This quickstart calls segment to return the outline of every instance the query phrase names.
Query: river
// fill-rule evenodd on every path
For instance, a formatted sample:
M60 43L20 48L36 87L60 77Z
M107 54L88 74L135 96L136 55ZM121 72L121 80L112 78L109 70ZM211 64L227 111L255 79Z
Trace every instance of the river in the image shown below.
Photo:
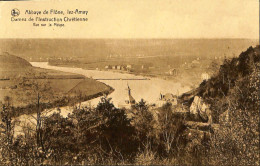
M91 77L94 79L101 79L97 80L104 83L114 88L116 90L108 96L111 97L113 102L115 106L117 106L124 102L128 98L127 93L127 84L131 88L131 92L136 101L140 101L142 98L149 103L155 103L159 98L160 93L164 94L167 93L171 93L177 95L181 94L191 89L180 84L180 83L162 79L145 77L126 73L121 73L113 71L88 70L79 68L63 67L51 66L46 62L30 62L33 66L47 69L51 69L60 71L73 73L77 74L81 74L87 77ZM94 105L98 103L99 99L91 100L91 105ZM119 79L117 80L110 80L112 79ZM128 80L130 79L137 79L135 80ZM143 78L145 80L139 80Z
M171 93L177 95L179 95L191 89L187 86L184 86L177 82L172 81L168 80L164 80L159 78L150 78L126 73L122 73L113 71L109 71L89 70L78 68L66 67L52 66L47 63L49 62L30 62L34 67L38 67L42 68L49 69L78 74L81 74L87 77L90 77L94 79L99 79L99 81L104 83L114 88L116 90L108 96L112 98L113 104L117 107L124 104L126 99L128 101L128 97L127 84L131 89L131 93L135 100L139 102L142 98L149 104L158 102L160 94ZM35 118L36 114L32 115L23 115L17 118L18 121L20 121L20 125L16 126L15 131L21 131L22 129L20 126L28 124L36 123ZM96 106L100 100L100 97L84 102L82 102L82 106L87 105ZM61 107L61 115L65 117L72 112L72 108L68 107ZM46 110L42 113L45 115L49 115L56 111L56 108L50 110ZM130 79L140 79L138 80L128 80ZM117 80L110 80L115 79Z

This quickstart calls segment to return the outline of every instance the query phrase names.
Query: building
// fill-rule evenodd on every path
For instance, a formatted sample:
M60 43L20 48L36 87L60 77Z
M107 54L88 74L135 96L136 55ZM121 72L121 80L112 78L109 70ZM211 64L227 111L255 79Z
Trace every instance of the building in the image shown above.
M177 96L170 93L165 93L167 94L163 95L160 93L159 101L157 103L158 106L160 107L167 103L171 103L173 106L177 105L177 98L178 98Z
M128 90L129 101L128 102L131 106L135 104L135 100L132 96L131 94L131 90L129 86L130 85L127 85L128 87L127 91Z
M123 71L127 70L125 66L121 66L121 70L125 70Z
M127 65L126 67L127 69L131 69L132 67L132 65Z
M128 109L135 105L136 103L136 102L131 93L131 90L128 84L127 83L127 88L128 94L126 100L125 99L124 103L119 103L118 106L120 108L128 108Z
M201 79L204 80L208 80L210 78L208 73L202 73L201 75Z
M141 67L142 70L148 70L149 69L149 65L147 64L142 64Z
M194 60L193 59L192 64L198 64L201 63L197 60Z
M177 76L178 74L178 73L177 69L170 69L168 73L169 73L169 75Z
M119 65L117 66L116 67L117 70L121 70L121 66Z

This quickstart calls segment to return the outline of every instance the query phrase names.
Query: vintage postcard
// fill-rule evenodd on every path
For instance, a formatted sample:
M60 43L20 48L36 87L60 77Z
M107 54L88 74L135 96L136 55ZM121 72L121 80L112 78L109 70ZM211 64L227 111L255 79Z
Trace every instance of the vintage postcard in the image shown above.
M259 6L259 0L88 0L44 0L10 1L0 0L0 165L150 165L259 165L259 89L260 85Z

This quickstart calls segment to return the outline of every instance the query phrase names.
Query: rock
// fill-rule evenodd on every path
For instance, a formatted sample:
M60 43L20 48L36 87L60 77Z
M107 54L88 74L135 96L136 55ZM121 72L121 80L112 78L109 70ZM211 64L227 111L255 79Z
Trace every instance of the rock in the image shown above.
M193 101L190 107L190 113L194 115L199 115L203 120L208 121L210 119L211 122L211 118L208 117L211 117L211 112L209 108L209 105L208 104L204 102L202 98L198 96L195 96Z

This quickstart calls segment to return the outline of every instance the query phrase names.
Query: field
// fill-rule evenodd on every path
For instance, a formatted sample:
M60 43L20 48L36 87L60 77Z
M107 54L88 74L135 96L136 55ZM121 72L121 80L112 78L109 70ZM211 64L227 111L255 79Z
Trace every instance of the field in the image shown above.
M104 84L89 78L79 79L57 79L53 78L55 79L34 79L33 81L40 85L47 85L51 88L50 92L46 91L47 92L42 92L43 98L46 98L46 102L49 102L50 98L47 96L52 96L54 101L55 100L67 96L75 96L73 97L80 95L86 96L90 96L101 93L109 93L110 89L110 87ZM9 88L14 86L17 85L13 80L6 80L4 81L0 81L0 87L3 89L0 89L0 101L4 101L5 96L10 96L12 99L12 104L15 106L24 106L28 104L31 104L33 100L34 101L36 102L37 96L38 95L32 91L34 90L28 90L25 92L23 89L19 88ZM32 94L28 96L26 93Z
M45 77L49 79L84 79L85 77L83 75L71 73L57 71L55 70L46 69L34 67L34 71L37 73L41 73L44 74Z
M84 94L85 95L93 95L100 92L108 92L112 89L103 83L98 82L92 79L84 79L84 80L78 83L78 84L68 91L68 94L74 94L78 92L80 92Z
M86 77L82 75L58 71L33 67L30 63L23 59L14 55L8 53L4 53L0 55L1 64L0 69L0 101L5 103L5 97L8 96L10 97L11 103L14 107L26 107L30 104L35 105L37 102L37 94L39 93L41 96L41 103L52 103L63 102L62 105L66 105L69 101L62 101L67 97L72 95L73 97L71 99L81 96L85 99L89 99L89 97L105 93L109 93L112 89L110 87L104 84L94 80Z

